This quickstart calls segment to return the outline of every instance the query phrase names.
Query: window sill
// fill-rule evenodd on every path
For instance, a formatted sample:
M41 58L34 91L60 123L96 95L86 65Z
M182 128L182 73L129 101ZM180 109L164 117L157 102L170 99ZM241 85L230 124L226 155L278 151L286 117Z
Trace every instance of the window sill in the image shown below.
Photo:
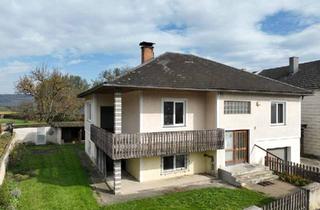
M281 124L270 124L270 126L274 127L281 126L285 126L287 125L283 123Z
M162 168L161 175L167 175L179 173L183 172L184 173L188 171L187 167L183 168L180 168L168 170L163 170Z
M164 125L161 127L166 128L173 128L186 127L186 125L184 124L180 124L176 125Z

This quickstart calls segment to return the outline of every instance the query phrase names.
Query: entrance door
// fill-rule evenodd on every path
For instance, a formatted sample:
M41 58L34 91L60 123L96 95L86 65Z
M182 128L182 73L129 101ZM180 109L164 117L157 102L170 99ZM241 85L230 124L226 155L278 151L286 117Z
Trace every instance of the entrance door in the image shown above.
M112 106L104 106L100 108L100 118L101 128L102 128L110 132L114 132L114 107Z
M225 154L226 165L230 165L235 164L244 163L248 162L248 147L249 143L248 134L248 130L237 130L235 131L226 131L225 134L225 150L226 156Z

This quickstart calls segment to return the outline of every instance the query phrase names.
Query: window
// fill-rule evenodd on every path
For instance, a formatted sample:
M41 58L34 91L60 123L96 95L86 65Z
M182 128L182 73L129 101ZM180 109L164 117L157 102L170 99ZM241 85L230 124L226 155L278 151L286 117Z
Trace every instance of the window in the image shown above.
M166 156L162 157L162 167L164 171L169 171L182 169L186 169L187 161L186 155L174 155L170 156Z
M224 114L250 114L251 112L251 102L249 101L224 101Z
M91 116L92 118L91 113L91 103L88 102L87 105L87 111L86 109L87 113L86 112L87 116L87 120L90 121L91 121Z
M283 102L272 102L271 105L271 124L284 124L285 122L285 103Z
M164 101L163 106L163 121L165 126L185 125L185 101Z

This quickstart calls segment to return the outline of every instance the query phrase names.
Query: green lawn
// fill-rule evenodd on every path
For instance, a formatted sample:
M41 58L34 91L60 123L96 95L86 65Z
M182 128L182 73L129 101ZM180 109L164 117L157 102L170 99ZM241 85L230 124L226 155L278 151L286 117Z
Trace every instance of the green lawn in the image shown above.
M7 118L9 119L5 118L1 118L3 119L0 119L0 124L5 123L14 123L15 125L22 126L35 125L39 124L43 124L43 123L35 121L31 121L20 119L13 119Z
M21 190L21 196L18 200L18 209L31 209L35 210L40 209L101 209L109 210L136 209L202 209L240 209L254 204L260 205L270 200L261 194L247 190L241 189L236 190L221 188L211 188L174 193L147 199L132 201L126 203L103 207L98 205L88 184L88 179L86 171L82 168L81 163L78 157L78 151L83 149L83 145L66 145L62 146L50 145L48 146L28 146L13 153L14 161L11 161L9 168L9 174L6 179L7 183L15 183L14 186Z

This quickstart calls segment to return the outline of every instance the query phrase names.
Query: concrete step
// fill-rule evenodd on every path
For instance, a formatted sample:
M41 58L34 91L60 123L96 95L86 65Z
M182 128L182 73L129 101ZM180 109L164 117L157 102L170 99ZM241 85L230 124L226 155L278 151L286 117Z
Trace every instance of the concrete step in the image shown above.
M274 180L278 178L278 176L271 174L270 175L260 176L252 177L248 179L237 179L235 180L241 184L241 185L244 184L255 184L266 181L270 181Z
M257 172L259 172L263 171L268 170L268 168L262 165L253 165L245 164L241 166L234 166L228 171L230 172L232 176L237 176L242 175L249 174Z
M256 184L260 182L266 181L270 181L274 180L278 178L278 176L274 175L272 171L271 171L266 167L262 165L246 164L241 164L233 166L227 167L224 169L219 170L219 177L223 180L235 186L244 186L247 184Z
M238 179L247 178L251 178L256 176L271 175L273 174L273 172L269 170L263 170L259 171L255 171L251 173L241 174L233 176Z

